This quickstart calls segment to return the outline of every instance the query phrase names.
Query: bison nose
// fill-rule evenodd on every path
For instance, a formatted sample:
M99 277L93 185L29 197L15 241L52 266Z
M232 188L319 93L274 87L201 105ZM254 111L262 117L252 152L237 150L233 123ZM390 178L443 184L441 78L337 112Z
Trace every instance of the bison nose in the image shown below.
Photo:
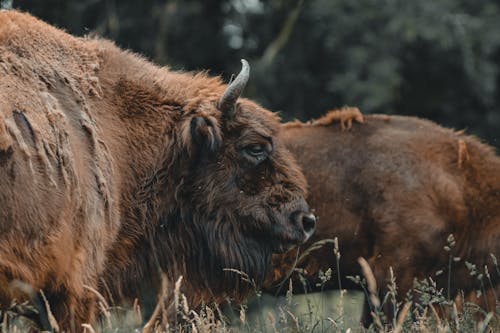
M316 222L316 218L314 214L310 213L305 213L307 214L302 214L302 224L303 228L306 238L306 240L310 238L313 233L315 229Z

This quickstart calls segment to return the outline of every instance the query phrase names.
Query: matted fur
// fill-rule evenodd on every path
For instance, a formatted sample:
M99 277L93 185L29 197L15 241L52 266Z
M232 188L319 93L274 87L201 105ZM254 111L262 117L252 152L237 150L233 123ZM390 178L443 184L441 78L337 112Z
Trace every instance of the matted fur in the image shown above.
M228 268L243 271L259 285L269 268L271 254L305 240L303 227L294 214L309 211L305 201L305 180L297 165L279 140L279 117L246 99L239 99L234 116L224 117L216 106L226 87L219 78L212 78L202 73L180 73L157 67L135 55L121 50L108 41L73 37L28 15L13 11L0 11L0 262L0 304L6 307L14 297L20 300L28 298L22 291L9 286L12 280L20 280L30 285L34 291L43 290L57 319L65 330L79 328L81 323L93 321L95 296L85 285L114 297L135 295L136 283L161 267L173 282L182 274L196 302L244 296L253 288ZM247 146L267 146L265 157L257 161L246 153Z
M364 116L364 124L355 124L350 131L344 131L332 124L329 116L312 124L285 124L285 143L302 166L309 185L309 201L318 218L317 230L310 242L337 237L341 255L339 268L331 244L310 253L297 267L304 269L310 282L308 291L339 288L336 274L340 271L342 288L357 288L346 276L362 275L356 258L365 257L373 270L383 300L390 278L389 267L393 268L400 299L412 288L414 278L424 279L431 276L447 296L449 273L451 277L450 297L455 297L460 289L468 292L481 288L481 282L470 274L465 262L473 263L484 274L484 266L488 267L493 285L497 285L500 279L490 253L500 258L500 158L491 147L468 135L441 127L429 121L410 117L375 115ZM284 255L275 255L274 270L266 284L268 290L273 290L288 274L298 258L296 250ZM324 286L318 278L318 271L333 268L333 277ZM444 251L450 233L455 237L455 243L450 252ZM302 288L298 276L294 274L294 292L300 292ZM364 312L365 325L372 321L368 310ZM460 261L452 261L451 273L448 269L449 255ZM493 290L489 290L489 307L492 311ZM385 309L389 317L392 313L390 309ZM474 300L483 305L483 300ZM472 293L468 298L473 301Z
M282 127L286 129L295 128L299 128L311 126L329 126L339 122L341 129L350 129L353 122L363 123L364 119L362 114L358 108L354 107L345 106L341 108L329 110L326 114L319 118L304 122L297 120L289 122L283 124Z

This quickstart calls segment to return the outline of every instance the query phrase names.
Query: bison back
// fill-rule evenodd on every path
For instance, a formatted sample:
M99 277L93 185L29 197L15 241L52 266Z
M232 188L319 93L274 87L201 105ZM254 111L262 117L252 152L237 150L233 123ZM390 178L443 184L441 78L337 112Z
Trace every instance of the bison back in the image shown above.
M422 278L432 276L445 286L446 273L435 278L437 272L447 268L449 253L443 249L451 233L456 239L452 254L462 260L453 266L452 295L459 289L472 289L475 285L464 264L465 259L480 265L490 264L489 253L499 253L498 245L494 240L498 235L500 182L500 161L491 147L480 143L477 139L418 118L375 115L365 117L365 124L355 124L349 132L333 126L292 126L285 131L285 142L301 165L309 185L309 200L318 217L317 230L311 242L338 237L341 257L339 268L336 264L336 257L331 244L313 252L299 264L311 282L308 289L339 288L336 275L324 285L319 284L318 272L331 267L340 275L343 288L357 287L345 276L361 274L357 260L358 256L367 258L380 286L385 286L390 278L389 268L393 267L402 295L413 286L413 277ZM274 286L285 276L295 261L296 253L290 253L284 256L275 256L274 275L268 281Z

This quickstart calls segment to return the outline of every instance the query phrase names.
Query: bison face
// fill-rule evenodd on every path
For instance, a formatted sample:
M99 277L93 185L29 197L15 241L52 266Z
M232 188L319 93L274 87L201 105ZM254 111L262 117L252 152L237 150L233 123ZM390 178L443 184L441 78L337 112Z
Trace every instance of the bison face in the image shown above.
M284 251L307 240L313 232L316 218L310 212L304 198L306 193L306 182L297 164L281 142L279 137L280 123L276 115L245 99L237 99L228 113L221 101L211 101L201 104L189 119L189 126L185 125L182 136L184 144L189 146L189 156L180 171L181 176L175 189L175 201L162 219L164 243L176 257L166 264L177 267L191 288L213 295L243 296L253 287L242 280L236 269L258 285L262 282L270 265L271 254Z
M233 116L229 119L221 118L221 139L219 143L217 134L204 140L197 140L203 147L191 165L190 184L185 186L194 211L198 212L221 224L231 225L235 231L255 241L259 247L266 248L274 252L283 252L294 246L307 240L314 230L315 218L310 212L304 199L306 183L304 178L293 158L280 142L278 117L247 100L241 100L237 105ZM193 118L193 137L204 136L198 133L217 133L216 125L199 118Z

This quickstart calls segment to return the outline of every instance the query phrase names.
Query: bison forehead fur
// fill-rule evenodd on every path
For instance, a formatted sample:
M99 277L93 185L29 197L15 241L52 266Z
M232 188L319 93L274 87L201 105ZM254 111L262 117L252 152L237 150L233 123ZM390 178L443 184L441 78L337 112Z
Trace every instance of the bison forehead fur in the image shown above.
M75 38L28 15L13 11L2 11L0 16L0 183L0 301L4 306L13 297L24 297L21 292L9 287L10 280L18 279L30 284L34 290L43 289L58 320L66 327L93 319L94 294L88 290L107 284L113 294L130 294L135 282L158 265L173 279L182 274L191 288L200 292L200 298L242 297L249 289L236 274L223 268L240 270L259 283L265 275L273 252L304 241L308 236L297 214L307 214L308 208L304 200L305 181L299 169L280 141L278 116L241 97L227 114L217 108L226 88L219 79L200 74L173 72L166 68L159 68L135 55L121 50L106 40Z

